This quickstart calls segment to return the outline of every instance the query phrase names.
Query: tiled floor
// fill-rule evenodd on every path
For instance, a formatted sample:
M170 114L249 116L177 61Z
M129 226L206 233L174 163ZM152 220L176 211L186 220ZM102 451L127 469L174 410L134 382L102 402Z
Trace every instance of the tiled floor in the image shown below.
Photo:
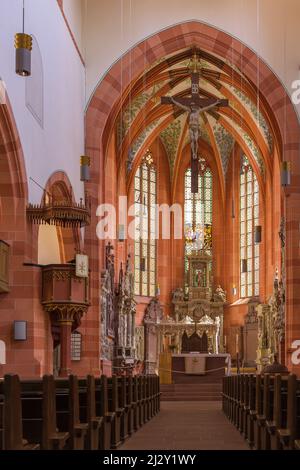
M199 450L249 450L245 441L238 431L228 420L221 411L221 402L161 402L161 412L139 430L120 447L120 450L178 450L182 449Z

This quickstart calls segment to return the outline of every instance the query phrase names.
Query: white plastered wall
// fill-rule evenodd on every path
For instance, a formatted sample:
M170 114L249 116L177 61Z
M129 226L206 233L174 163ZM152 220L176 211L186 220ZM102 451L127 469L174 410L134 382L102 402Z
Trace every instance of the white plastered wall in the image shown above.
M80 181L80 172L79 159L84 150L84 120L83 116L85 95L84 88L84 68L66 25L56 0L25 0L25 32L33 34L38 42L43 62L44 86L44 118L43 129L39 124L25 105L25 78L15 75L15 64L14 33L22 31L22 0L1 0L0 23L0 77L4 80L12 107L24 153L29 190L29 202L40 202L42 194L41 189L28 179L32 176L43 188L50 175L55 171L62 170L67 173L73 187L77 201L83 194L83 185Z
M87 82L87 97L88 99L99 81L114 62L131 47L154 33L178 23L194 20L207 23L236 37L259 54L278 76L285 85L290 95L293 91L291 85L294 80L299 79L300 53L299 54L300 34L299 22L300 16L300 0L160 0L112 0L108 1L88 0L87 19L84 23L88 25L85 32L86 42ZM300 115L300 105L296 108Z

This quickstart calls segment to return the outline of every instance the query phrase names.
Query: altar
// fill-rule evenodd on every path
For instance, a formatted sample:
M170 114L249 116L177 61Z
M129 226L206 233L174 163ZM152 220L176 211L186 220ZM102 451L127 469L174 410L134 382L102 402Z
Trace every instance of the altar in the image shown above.
M211 377L221 377L225 375L230 375L231 363L231 355L226 353L220 354L186 353L188 354L172 354L172 378L175 383L183 374L188 375L194 375L203 376L208 375Z
M167 316L163 314L163 310L158 297L152 299L147 308L144 316L145 336L146 369L147 373L154 373L158 367L161 355L170 353L173 357L168 366L161 369L171 368L181 374L185 372L190 375L206 375L216 369L220 370L220 375L224 375L225 360L230 360L225 350L223 335L223 323L224 305L226 301L226 294L219 285L214 286L212 275L212 257L209 250L203 249L194 251L187 257L189 268L187 272L187 283L185 287L175 289L172 300L173 312Z

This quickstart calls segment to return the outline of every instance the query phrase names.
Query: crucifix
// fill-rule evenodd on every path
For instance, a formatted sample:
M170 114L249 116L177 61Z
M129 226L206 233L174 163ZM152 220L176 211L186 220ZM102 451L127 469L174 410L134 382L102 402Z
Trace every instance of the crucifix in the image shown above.
M198 193L198 168L199 164L198 151L198 146L199 130L200 126L199 119L200 114L213 108L228 106L228 99L204 98L199 97L199 86L200 72L199 63L195 54L192 62L193 66L191 73L191 97L186 97L174 99L173 97L167 97L165 96L161 97L161 104L173 104L186 111L189 113L189 129L191 144L191 189L192 193Z

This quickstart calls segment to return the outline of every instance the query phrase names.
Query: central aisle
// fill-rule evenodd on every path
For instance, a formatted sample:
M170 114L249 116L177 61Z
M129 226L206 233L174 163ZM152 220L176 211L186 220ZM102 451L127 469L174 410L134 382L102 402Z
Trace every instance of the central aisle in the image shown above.
M186 449L195 450L250 450L242 437L237 430L227 419L222 412L220 402L176 402L161 402L161 412L123 444L119 449L122 450L182 450Z

